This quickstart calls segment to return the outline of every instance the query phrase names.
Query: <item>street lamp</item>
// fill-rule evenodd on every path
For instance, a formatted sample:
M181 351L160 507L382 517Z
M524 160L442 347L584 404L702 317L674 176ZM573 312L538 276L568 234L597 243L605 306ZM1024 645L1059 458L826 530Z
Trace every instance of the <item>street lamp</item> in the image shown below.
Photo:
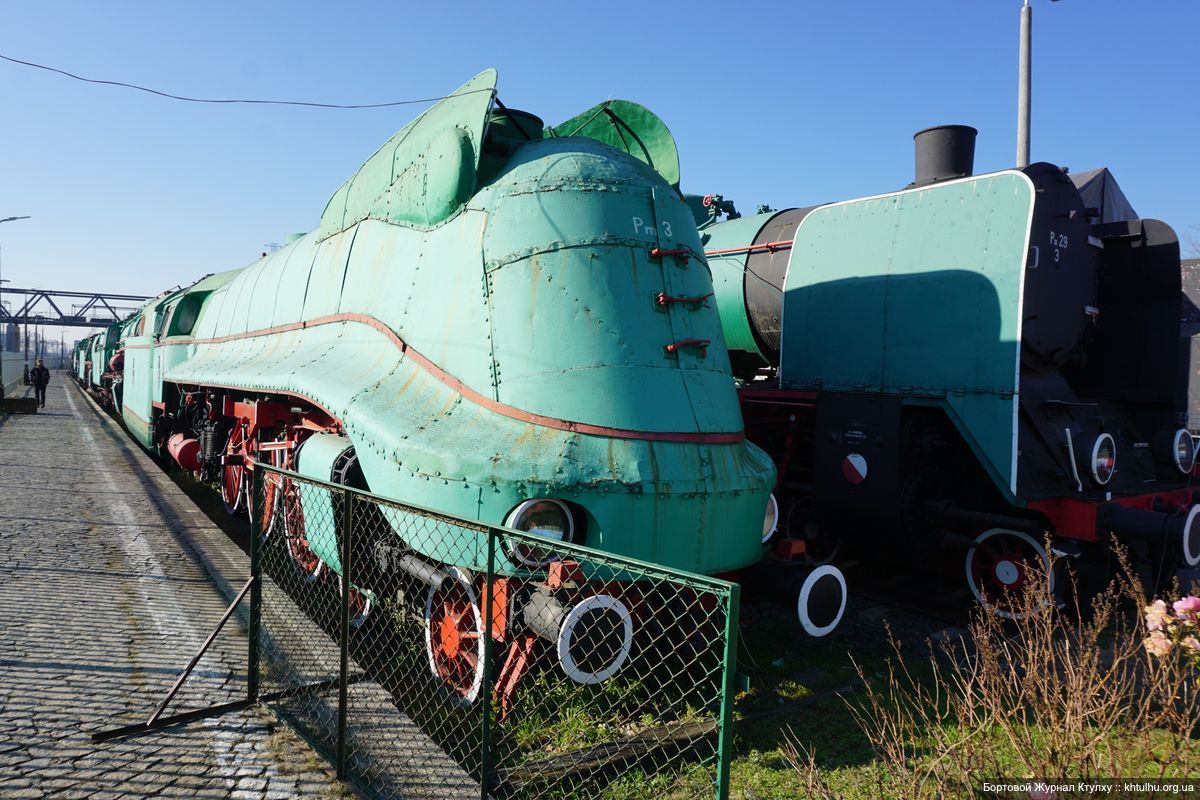
M5 384L3 376L3 353L6 349L5 344L7 337L7 331L0 330L0 400L5 396ZM1 223L31 218L27 215L25 216L10 216L0 220ZM7 282L0 277L0 286ZM0 262L1 267L3 262Z

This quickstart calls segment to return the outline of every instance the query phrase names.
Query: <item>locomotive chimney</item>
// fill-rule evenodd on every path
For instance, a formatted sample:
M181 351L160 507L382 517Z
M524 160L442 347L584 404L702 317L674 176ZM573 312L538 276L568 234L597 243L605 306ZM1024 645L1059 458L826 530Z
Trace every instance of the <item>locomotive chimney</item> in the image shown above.
M946 180L973 175L973 162L977 130L971 126L961 125L943 125L924 129L914 134L915 152L915 186L923 186Z

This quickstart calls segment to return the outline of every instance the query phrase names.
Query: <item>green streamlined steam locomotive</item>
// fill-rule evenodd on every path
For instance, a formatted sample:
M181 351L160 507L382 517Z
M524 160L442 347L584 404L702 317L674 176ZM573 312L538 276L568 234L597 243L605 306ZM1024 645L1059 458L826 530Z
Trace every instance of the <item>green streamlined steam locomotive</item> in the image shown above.
M329 199L318 228L241 270L217 273L149 302L121 328L107 389L132 435L196 473L216 479L231 514L247 507L248 472L264 461L322 480L348 483L411 504L706 575L730 573L761 561L763 520L775 474L770 458L746 440L717 310L702 300L714 290L691 213L678 190L678 156L670 134L658 118L633 102L609 101L555 127L498 103L491 70L476 77L393 136ZM629 613L614 582L579 589L562 604L589 603L590 614L566 614L558 643L582 640L564 627L607 615L614 662L567 672L585 683L612 674L629 652ZM487 552L435 538L409 542L396 530L389 545L405 552L386 567L427 574L448 565L459 583L486 565ZM480 692L477 630L465 630L461 649L430 646L431 667L467 702ZM811 632L822 635L836 626L846 599L840 575L814 573L801 614ZM286 540L295 565L307 578L339 570L337 546L292 530ZM507 551L513 574L544 573L555 555L547 549ZM381 600L372 587L353 587L357 623ZM446 626L431 601L431 631ZM478 615L454 624L480 625Z

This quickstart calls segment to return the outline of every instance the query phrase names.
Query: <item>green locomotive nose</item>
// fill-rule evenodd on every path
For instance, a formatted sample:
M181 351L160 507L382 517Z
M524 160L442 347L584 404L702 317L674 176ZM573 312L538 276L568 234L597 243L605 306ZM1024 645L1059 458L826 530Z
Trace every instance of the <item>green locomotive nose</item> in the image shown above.
M494 184L476 197L490 212L483 239L483 258L498 400L529 411L598 426L648 433L739 434L742 424L712 293L712 281L690 213L678 194L645 164L588 138L547 139L523 146ZM656 256L654 250L677 255Z
M495 73L485 72L395 135L331 196L318 229L212 287L189 338L165 378L178 385L230 387L280 399L281 408L315 409L335 422L333 430L297 448L297 469L325 480L350 447L372 492L492 524L511 524L664 565L711 573L747 566L760 558L761 522L775 474L768 458L745 440L707 265L691 217L677 190L677 155L665 125L642 107L616 100L548 131L534 115L492 107ZM445 563L477 568L486 556L431 532L409 544L424 556ZM631 141L642 148L633 155L614 146ZM337 553L316 552L332 565Z
M604 549L695 570L714 572L754 563L760 557L761 521L775 473L766 457L743 439L742 422L712 292L712 281L691 216L680 195L646 164L587 137L536 140L522 146L475 201L490 213L482 240L496 401L570 434L552 453L527 452L507 463L536 465L540 472L510 476L525 483L527 496L565 499L587 512L585 542Z

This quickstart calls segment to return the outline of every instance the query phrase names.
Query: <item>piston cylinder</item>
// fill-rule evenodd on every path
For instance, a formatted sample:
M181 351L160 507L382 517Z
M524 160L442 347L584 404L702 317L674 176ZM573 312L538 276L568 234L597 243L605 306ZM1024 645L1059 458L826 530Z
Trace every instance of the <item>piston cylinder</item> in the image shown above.
M591 595L573 603L565 603L553 595L549 589L542 587L532 593L523 609L523 617L527 626L541 637L555 644L558 661L566 675L577 683L586 684L600 683L614 676L629 658L633 637L633 624L630 612L622 601L608 594Z
M200 442L184 433L176 433L169 438L167 448L170 455L184 470L195 471L201 469L201 463L199 458Z

